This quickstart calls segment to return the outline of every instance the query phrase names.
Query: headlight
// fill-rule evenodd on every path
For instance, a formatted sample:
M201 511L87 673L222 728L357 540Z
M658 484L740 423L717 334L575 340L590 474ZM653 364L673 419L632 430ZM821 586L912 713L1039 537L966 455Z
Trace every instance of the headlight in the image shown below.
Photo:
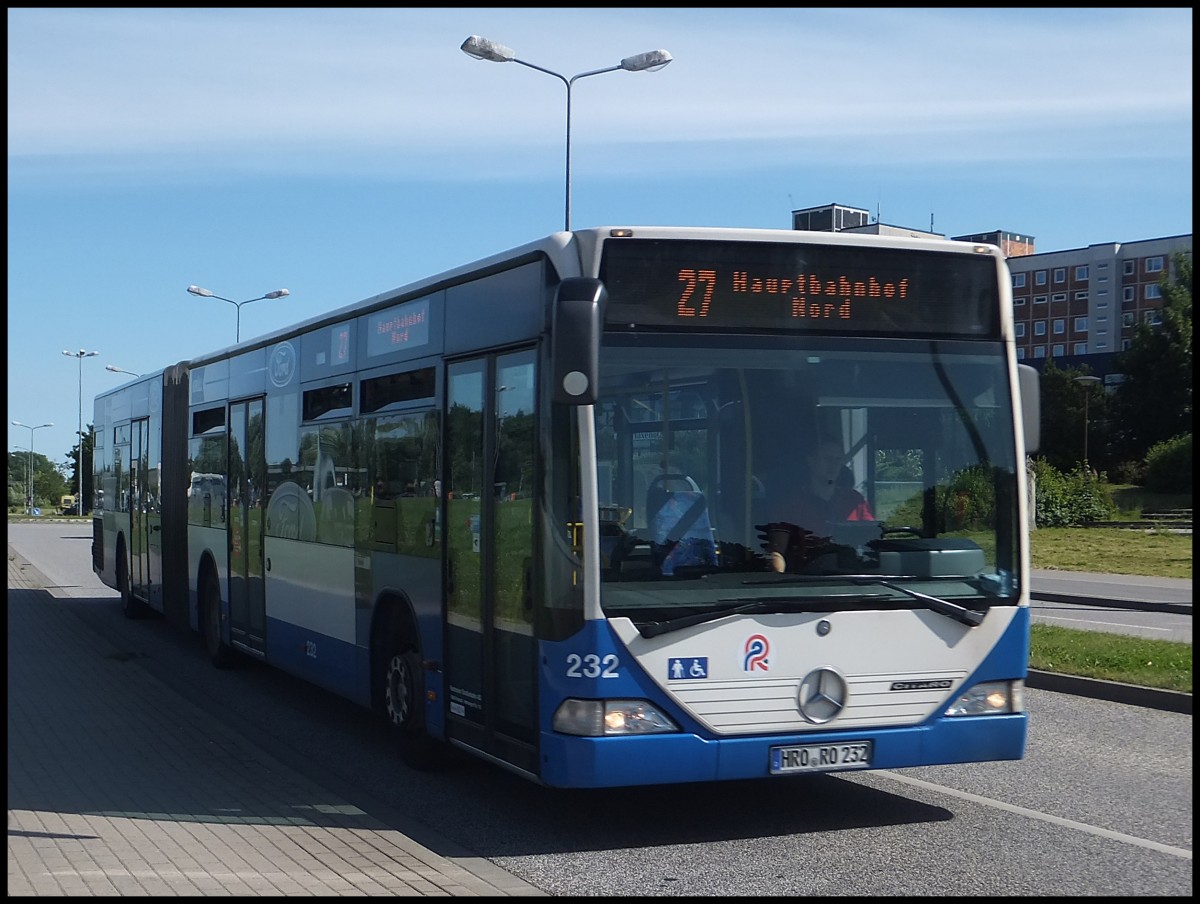
M946 716L1004 714L1024 712L1023 690L1024 692L1024 681L998 681L977 684L960 695L946 710Z
M561 703L553 717L552 726L555 731L584 737L616 736L672 732L679 731L678 726L667 716L646 700L587 700L570 698Z

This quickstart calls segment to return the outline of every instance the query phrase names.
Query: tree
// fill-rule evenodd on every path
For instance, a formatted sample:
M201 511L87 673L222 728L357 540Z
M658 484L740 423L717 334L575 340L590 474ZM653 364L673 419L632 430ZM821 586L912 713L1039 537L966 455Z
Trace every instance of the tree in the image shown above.
M68 491L66 481L54 465L45 455L35 452L32 457L34 472L33 477L34 505L44 507L56 507L60 496ZM25 450L10 452L8 459L8 506L11 511L24 511L26 503L25 499L28 481L29 452Z
M1192 262L1189 255L1176 254L1160 281L1162 292L1161 320L1157 323L1142 322L1137 326L1129 348L1116 357L1115 366L1126 378L1118 387L1112 400L1115 416L1113 440L1118 454L1132 460L1142 461L1151 447L1192 431Z
M1059 368L1053 358L1047 360L1040 377L1041 438L1039 455L1060 472L1069 473L1084 462L1084 431L1088 432L1087 455L1090 466L1100 470L1110 467L1113 462L1109 449L1110 426L1108 416L1110 398L1101 385L1094 382L1079 382L1078 377L1091 375L1086 368Z
M91 503L93 486L93 470L94 424L88 424L81 443L77 443L69 452L66 464L70 472L69 485L69 490L65 491L75 495L79 490L80 451L82 446L83 488L82 512L89 512L92 507Z

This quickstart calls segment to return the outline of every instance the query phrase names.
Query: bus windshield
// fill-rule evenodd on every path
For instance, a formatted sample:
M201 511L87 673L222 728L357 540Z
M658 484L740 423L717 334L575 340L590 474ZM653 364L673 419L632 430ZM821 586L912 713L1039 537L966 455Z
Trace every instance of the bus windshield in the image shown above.
M610 336L602 347L600 397L595 406L603 607L608 616L626 615L640 625L775 600L781 608L815 602L914 608L923 596L981 610L999 599L1011 604L1018 593L1017 454L1009 378L1004 350L992 341L743 336L678 343L669 336Z

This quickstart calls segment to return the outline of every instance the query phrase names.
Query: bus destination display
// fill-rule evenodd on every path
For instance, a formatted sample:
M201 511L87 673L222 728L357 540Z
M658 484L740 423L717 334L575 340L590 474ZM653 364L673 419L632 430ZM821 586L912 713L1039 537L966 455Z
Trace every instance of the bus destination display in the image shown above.
M606 242L600 273L609 294L605 317L609 327L664 327L720 330L755 329L974 338L999 336L999 304L995 263L992 256L967 252L957 255L901 249L776 243L681 241L621 238Z
M369 315L367 322L367 336L366 341L367 357L370 358L404 349L425 346L429 341L429 298L415 300Z

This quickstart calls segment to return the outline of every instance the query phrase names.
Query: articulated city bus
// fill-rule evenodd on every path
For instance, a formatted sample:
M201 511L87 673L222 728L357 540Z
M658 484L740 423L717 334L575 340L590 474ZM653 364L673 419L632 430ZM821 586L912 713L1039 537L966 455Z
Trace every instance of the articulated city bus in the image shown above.
M627 227L566 231L239 344L168 366L96 397L93 567L132 617L155 613L198 634L215 665L257 659L375 709L393 725L401 754L416 767L438 765L452 745L550 787L609 787L1017 759L1024 755L1028 717L1023 704L1030 626L1025 458L1037 436L1037 373L1016 363L1008 270L997 247L955 241L779 230Z

